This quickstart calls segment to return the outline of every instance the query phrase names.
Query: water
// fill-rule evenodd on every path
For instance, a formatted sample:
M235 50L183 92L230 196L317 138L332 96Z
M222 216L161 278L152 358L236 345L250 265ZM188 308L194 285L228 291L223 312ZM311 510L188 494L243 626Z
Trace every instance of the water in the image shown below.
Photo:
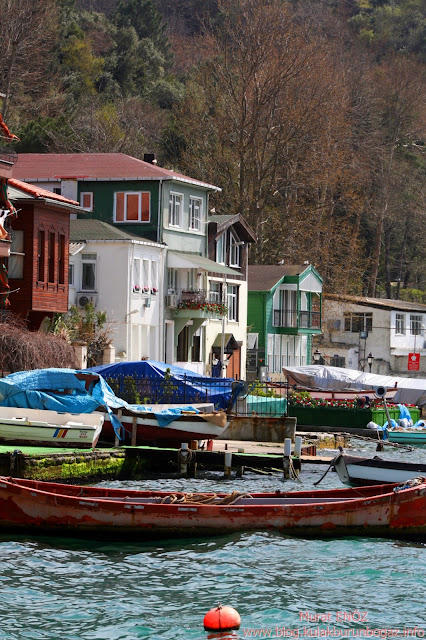
M0 537L0 640L134 640L141 638L172 640L203 640L214 636L203 631L203 616L219 602L235 607L242 617L241 629L221 636L235 640L247 637L424 637L426 633L425 595L426 591L426 564L425 545L380 539L306 540L267 532L236 534L217 538L156 541L147 543L77 541L73 539L9 535ZM274 477L249 475L225 483L218 475L212 479L186 480L162 480L123 484L139 488L198 491L235 489L243 491L310 488L326 469L321 465L305 465L301 477L303 484ZM424 449L405 454L392 448L384 457L424 460ZM336 475L330 472L319 487L341 486ZM356 453L374 454L373 443L358 443Z

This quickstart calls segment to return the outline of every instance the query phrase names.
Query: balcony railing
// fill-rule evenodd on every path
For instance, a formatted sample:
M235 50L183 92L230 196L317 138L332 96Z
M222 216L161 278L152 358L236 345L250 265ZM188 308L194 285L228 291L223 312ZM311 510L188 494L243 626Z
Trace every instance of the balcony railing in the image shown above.
M275 309L273 319L275 327L307 329L321 329L321 316L320 312L312 311L299 311L299 312L282 309Z
M218 315L223 315L227 313L226 305L223 304L217 293L211 292L208 295L207 291L200 289L173 289L166 297L166 307L179 310L186 310L201 311Z

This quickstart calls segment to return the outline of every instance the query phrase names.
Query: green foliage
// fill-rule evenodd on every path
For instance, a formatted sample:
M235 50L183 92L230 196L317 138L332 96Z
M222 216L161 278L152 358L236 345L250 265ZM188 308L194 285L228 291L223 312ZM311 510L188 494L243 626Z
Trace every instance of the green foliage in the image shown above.
M399 296L401 300L418 303L422 304L426 304L426 291L416 289L412 289L408 288L409 289L400 289Z
M277 394L273 388L266 388L264 384L257 380L254 386L250 391L250 395L263 397L280 398L279 394Z
M149 398L144 398L142 403L140 394L138 391L135 379L130 376L124 376L122 388L120 391L120 385L119 380L112 378L107 378L106 381L114 392L116 396L124 400L130 404L146 404Z
M103 349L110 344L111 338L111 329L107 321L107 315L105 311L100 311L96 310L93 304L89 302L81 312L74 304L66 314L56 314L52 320L50 330L54 334L59 335L69 342L78 341L84 342L87 346L87 354L88 366L96 366Z

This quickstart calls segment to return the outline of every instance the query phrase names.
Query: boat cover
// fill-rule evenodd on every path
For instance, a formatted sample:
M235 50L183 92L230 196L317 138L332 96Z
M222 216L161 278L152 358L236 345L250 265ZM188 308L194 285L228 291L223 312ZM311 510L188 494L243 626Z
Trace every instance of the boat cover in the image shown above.
M306 387L333 391L359 391L370 390L380 386L390 389L397 388L396 394L392 398L393 403L410 404L419 406L426 405L426 379L379 375L351 369L321 365L310 365L299 367L283 367L283 372L298 384Z
M92 380L94 372L90 370L78 370L54 368L13 373L0 380L0 406L53 410L58 412L75 413L91 413L100 407L105 405L116 434L121 439L124 428L112 410L120 407L143 412L149 411L145 405L130 405L124 400L117 397L101 375L97 374L96 379ZM184 411L200 412L192 406L187 405L169 409L165 409L155 413L150 407L149 412L154 414L160 426L165 426L171 422ZM84 378L79 380L77 374Z
M237 383L231 378L213 378L201 375L183 368L152 360L125 362L103 365L87 369L87 371L96 372L106 379L111 378L115 380L119 380L129 376L135 379L162 380L167 377L171 384L177 383L173 390L173 402L179 403L186 402L194 403L205 402L212 402L217 409L227 409L230 403L233 404L236 398Z

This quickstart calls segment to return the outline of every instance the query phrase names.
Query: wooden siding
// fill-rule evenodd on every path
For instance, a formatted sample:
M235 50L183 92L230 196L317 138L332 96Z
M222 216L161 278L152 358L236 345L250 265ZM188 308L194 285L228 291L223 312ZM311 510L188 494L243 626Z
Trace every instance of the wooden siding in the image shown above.
M20 316L31 318L32 312L43 312L42 315L50 315L61 312L66 312L68 308L68 292L69 212L64 209L48 207L41 203L20 204L18 217L11 221L12 230L22 230L24 234L24 253L23 278L9 279L10 290L20 289L10 296L10 310ZM38 281L38 246L39 230L44 230L45 248L44 277L42 281ZM63 261L63 278L60 277L59 251L60 235L64 236L63 246L64 250ZM50 273L51 277L49 282L49 237L54 238L52 260ZM58 281L63 279L62 284ZM39 317L38 313L34 317Z

